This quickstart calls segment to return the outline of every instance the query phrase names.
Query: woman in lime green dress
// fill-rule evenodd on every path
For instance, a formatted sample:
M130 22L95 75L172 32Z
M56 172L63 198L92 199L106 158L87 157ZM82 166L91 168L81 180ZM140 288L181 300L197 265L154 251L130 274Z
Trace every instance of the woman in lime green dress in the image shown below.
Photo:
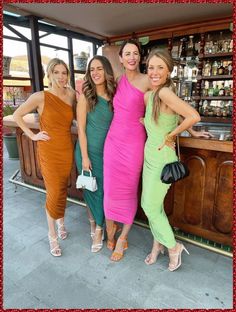
M174 148L174 143L176 135L186 130L201 119L198 112L187 103L180 99L174 92L174 85L170 77L173 67L172 59L167 51L155 49L151 52L147 61L148 76L151 82L153 90L146 93L145 96L146 112L144 122L148 137L145 145L145 149L143 173L143 186L141 204L145 213L148 218L150 226L154 239L152 251L145 259L145 263L149 265L155 263L160 252L164 253L164 246L168 248L170 261L168 267L170 271L176 270L181 264L181 255L183 250L186 250L182 243L176 243L173 232L164 210L163 203L167 192L170 185L162 183L160 178L162 170L165 164L176 161L177 157ZM183 121L178 125L179 114L183 117Z
M91 251L94 252L101 250L103 244L102 242L104 217L103 200L103 151L105 139L113 116L113 110L112 101L115 90L115 83L111 65L107 58L103 56L96 56L89 62L83 85L83 94L80 95L77 107L78 135L79 140L77 141L75 153L76 164L79 172L83 169L85 171L92 170L92 175L96 177L98 187L97 191L93 192L86 190L83 191L83 196L88 208L88 214L91 225L91 236L93 240Z

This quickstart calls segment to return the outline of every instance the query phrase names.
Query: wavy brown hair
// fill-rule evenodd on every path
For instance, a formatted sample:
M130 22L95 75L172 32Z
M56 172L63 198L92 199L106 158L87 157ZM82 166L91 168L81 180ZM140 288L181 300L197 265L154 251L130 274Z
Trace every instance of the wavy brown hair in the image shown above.
M93 81L91 77L90 70L92 61L95 60L99 60L101 63L103 67L105 75L105 89L107 94L109 98L109 101L108 101L110 109L113 110L113 105L112 103L115 92L116 86L116 84L112 67L109 61L106 57L98 55L96 55L90 60L84 79L83 88L82 86L82 91L84 94L88 103L88 111L92 111L94 109L98 99L97 100L96 86Z
M153 99L153 105L152 116L155 122L157 123L158 118L160 111L160 107L161 101L159 97L159 93L160 91L163 87L167 87L173 91L175 93L176 93L176 89L173 81L169 75L167 78L165 83L163 84L155 91ZM150 52L150 53L147 59L147 68L148 68L150 60L153 56L155 56L163 60L167 66L170 73L170 75L172 71L174 66L172 58L168 50L164 49L155 49Z

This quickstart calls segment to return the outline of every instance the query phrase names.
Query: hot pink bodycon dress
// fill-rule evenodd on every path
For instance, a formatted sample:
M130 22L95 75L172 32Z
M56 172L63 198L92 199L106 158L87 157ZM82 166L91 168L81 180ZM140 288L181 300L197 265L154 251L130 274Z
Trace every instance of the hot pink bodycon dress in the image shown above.
M114 116L105 142L104 151L104 210L106 219L112 220L126 224L132 224L137 210L138 190L138 185L143 164L144 146L146 138L146 134L144 126L140 123L139 119L144 116L145 109L144 98L144 93L135 87L130 83L124 74L119 81L116 93L113 101L114 109Z

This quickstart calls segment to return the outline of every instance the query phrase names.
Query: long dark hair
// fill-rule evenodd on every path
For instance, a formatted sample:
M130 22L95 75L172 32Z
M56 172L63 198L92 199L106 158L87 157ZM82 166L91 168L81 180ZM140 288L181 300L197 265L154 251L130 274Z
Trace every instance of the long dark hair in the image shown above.
M170 88L172 91L176 93L176 89L173 81L169 75L166 80L164 84L159 87L157 91L155 91L153 99L153 104L152 117L157 124L157 120L160 112L160 107L161 101L159 97L159 93L161 89L161 88L166 87ZM153 49L150 53L147 59L147 70L148 68L150 59L154 56L155 56L163 60L167 66L170 73L170 75L172 71L174 66L172 58L168 50L164 49Z
M108 103L112 111L113 109L112 101L115 93L116 85L116 84L112 67L109 61L106 57L98 55L95 55L90 61L88 65L86 73L84 79L84 83L82 89L83 92L87 100L88 104L88 111L92 111L95 107L97 100L96 86L93 81L90 74L91 62L94 60L99 60L101 63L103 67L105 75L105 89L109 99Z

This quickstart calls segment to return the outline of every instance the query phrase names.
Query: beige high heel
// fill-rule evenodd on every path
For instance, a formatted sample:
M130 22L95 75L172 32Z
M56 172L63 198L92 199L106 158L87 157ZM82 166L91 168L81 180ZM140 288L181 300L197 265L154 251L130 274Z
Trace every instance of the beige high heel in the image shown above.
M176 270L181 266L182 262L181 258L183 250L189 255L189 252L188 251L182 243L177 243L180 245L180 249L178 253L173 253L169 251L169 255L174 256L178 256L177 263L175 266L170 264L169 262L169 266L168 268L171 272Z
M102 231L102 233L101 242L96 244L92 244L91 248L91 252L95 253L101 250L103 246L104 234L104 232L102 228L97 228L96 226L95 232L98 231ZM95 237L95 234L94 235ZM93 238L94 240L94 237Z
M147 265L151 265L155 263L156 263L158 257L160 253L161 253L163 256L165 252L164 247L163 245L160 245L160 247L157 251L157 253L156 257L154 261L151 261L152 257L152 252L148 254L144 261Z
M58 241L58 237L55 237L55 238L51 236L50 235L48 232L48 236L50 248L50 252L54 257L58 257L62 255L60 245L59 247ZM53 243L57 243L56 245ZM54 248L53 246L54 244Z
M65 239L67 238L68 234L65 228L64 222L60 223L60 221L58 220L56 221L58 228L58 237L64 240Z
M96 233L91 230L90 234L91 238L93 238L95 234ZM91 219L89 219L89 221L91 225L94 224L95 224L95 220Z

